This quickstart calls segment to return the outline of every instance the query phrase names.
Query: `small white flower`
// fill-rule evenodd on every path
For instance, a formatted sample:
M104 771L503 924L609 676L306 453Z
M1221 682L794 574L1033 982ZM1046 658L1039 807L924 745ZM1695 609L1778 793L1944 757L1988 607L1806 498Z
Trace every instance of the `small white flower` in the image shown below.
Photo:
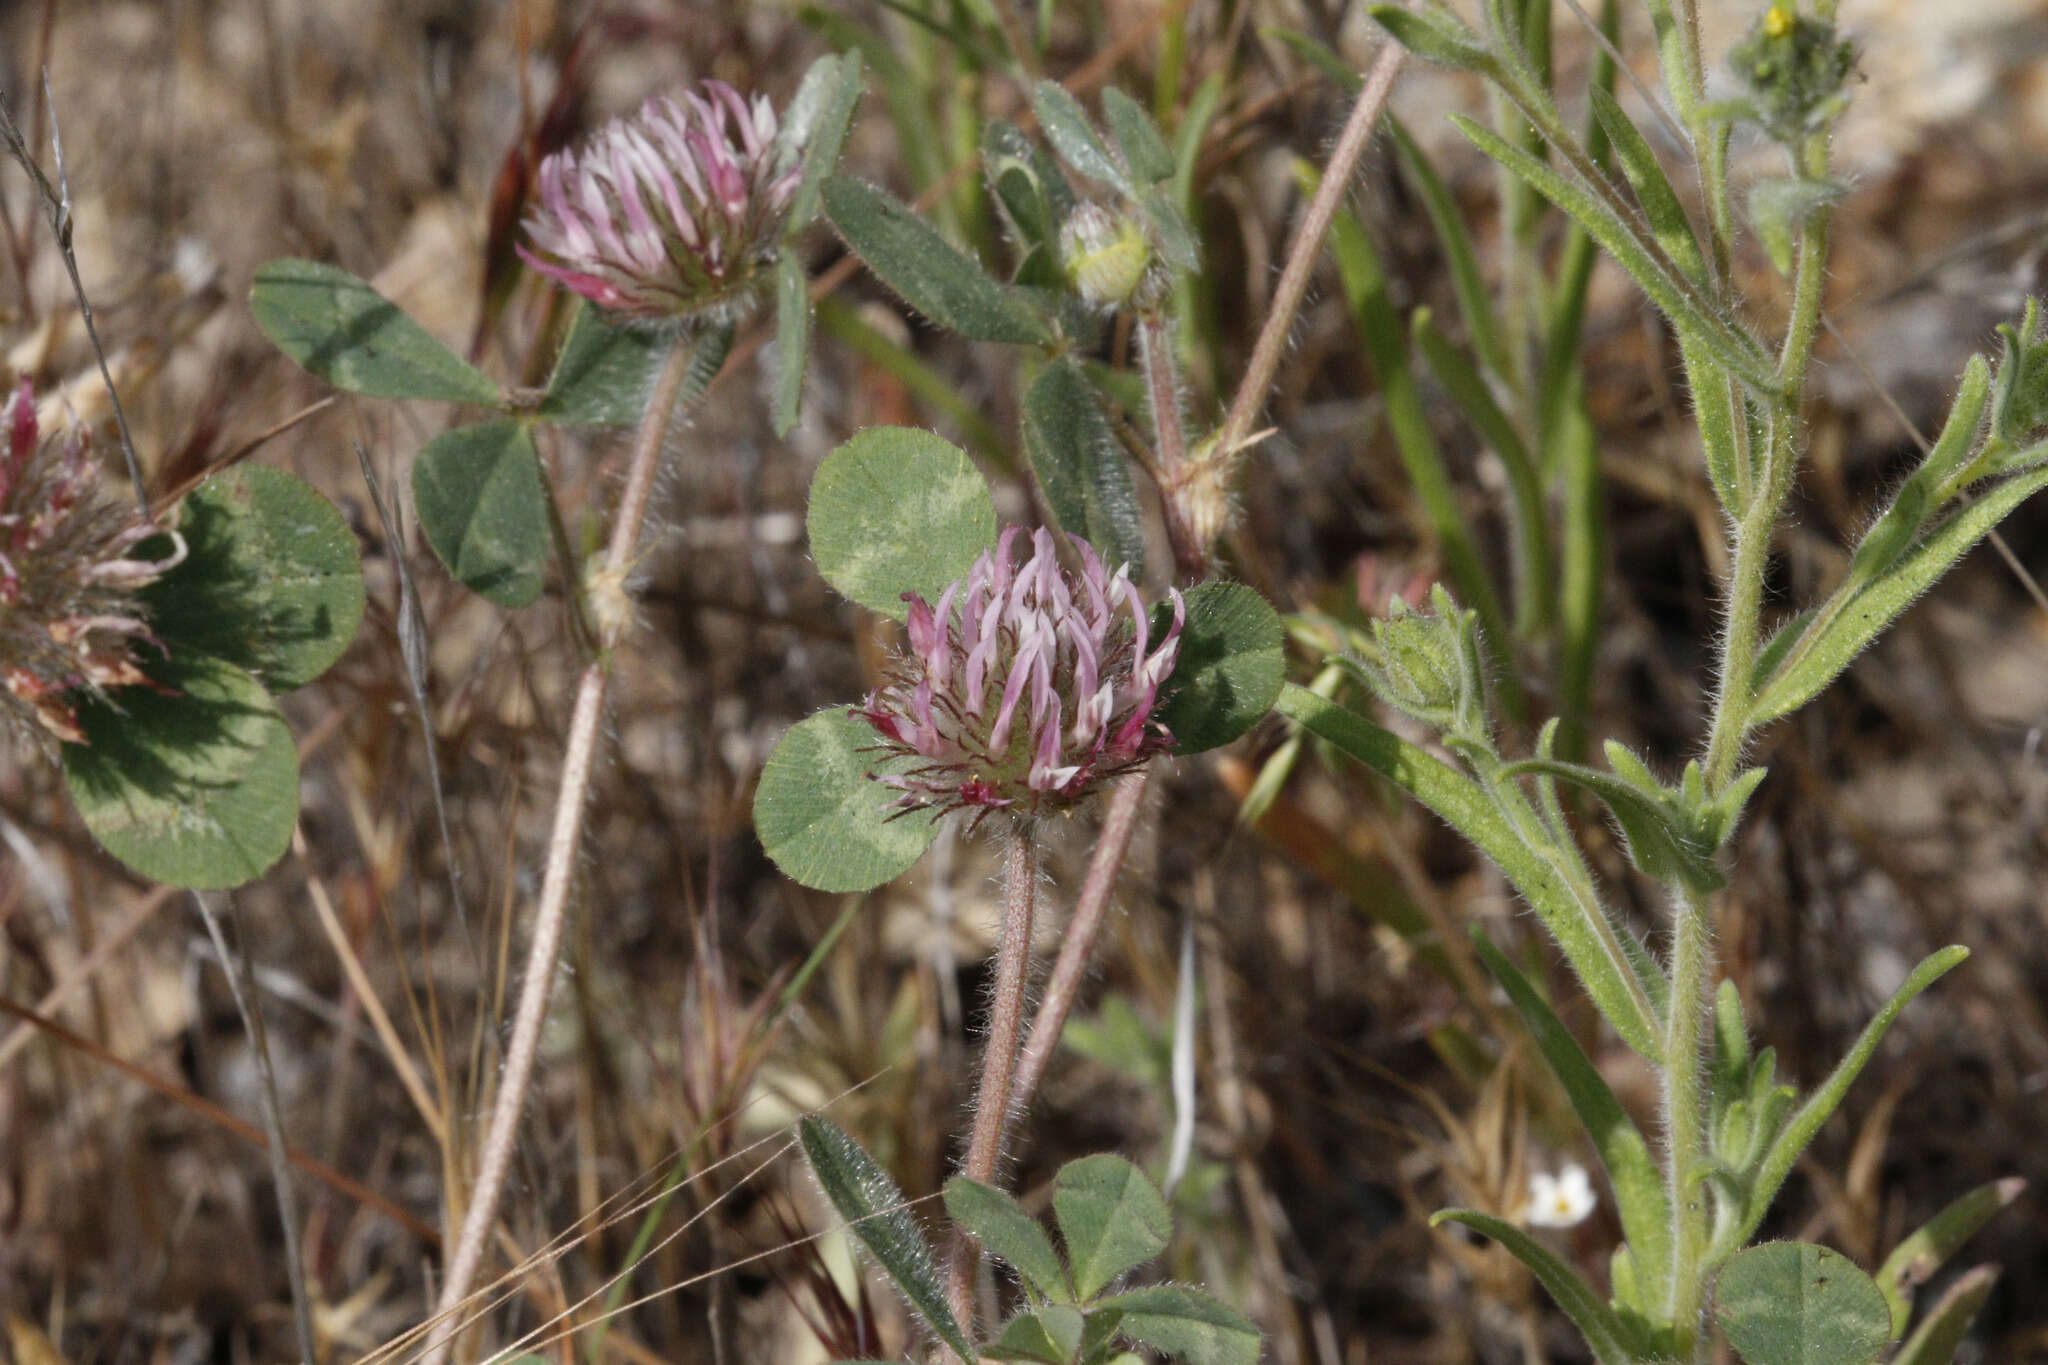
M1526 1220L1530 1226L1563 1228L1575 1226L1589 1216L1598 1202L1586 1170L1577 1163L1568 1163L1555 1175L1540 1171L1532 1173Z

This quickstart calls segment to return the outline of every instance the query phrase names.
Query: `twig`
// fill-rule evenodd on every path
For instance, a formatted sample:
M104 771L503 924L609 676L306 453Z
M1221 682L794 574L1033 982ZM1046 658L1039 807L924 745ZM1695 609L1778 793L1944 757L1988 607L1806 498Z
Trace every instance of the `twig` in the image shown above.
M286 1270L292 1299L294 1320L303 1365L316 1365L318 1358L302 1257L301 1233L279 1100L258 992L245 988L252 969L241 933L230 948L218 917L204 894L194 890L192 897L217 955L256 1062L260 1105L266 1138L265 1144L284 1241Z
M1381 48L1327 164L1318 189L1295 236L1270 309L1255 344L1253 354L1219 434L1217 450L1221 458L1231 459L1244 447L1264 402L1329 228L1350 184L1351 178L1390 93L1404 50L1390 41Z
M509 1170L560 947L609 675L608 656L587 663L579 680L539 902L504 1071L493 1106L477 1178L437 1305L436 1316L444 1320L425 1352L425 1365L444 1365L459 1326L453 1311L466 1298L477 1273ZM696 351L680 340L670 348L635 437L626 484L608 546L605 571L622 579L633 560L672 410L690 372Z

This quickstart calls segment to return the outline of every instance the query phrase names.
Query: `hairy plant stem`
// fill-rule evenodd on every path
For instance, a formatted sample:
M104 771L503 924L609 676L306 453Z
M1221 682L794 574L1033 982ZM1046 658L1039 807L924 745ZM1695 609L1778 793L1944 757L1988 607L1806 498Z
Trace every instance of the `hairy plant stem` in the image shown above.
M1321 183L1292 242L1283 271L1248 364L1219 433L1215 448L1220 459L1233 460L1238 456L1264 403L1330 226L1348 190L1354 171L1390 94L1404 52L1398 43L1389 41L1381 49L1363 85L1321 177Z
M1711 913L1705 898L1681 889L1676 896L1670 995L1664 1035L1664 1118L1666 1190L1672 1217L1671 1270L1664 1308L1677 1330L1680 1349L1690 1357L1704 1306L1702 1256L1710 1234L1702 1184L1706 1156L1704 1054L1709 982L1714 972Z
M962 1176L987 1185L993 1183L1009 1124L1027 984L1039 862L1035 832L1025 822L1015 822L1005 833L1004 898L982 1071ZM964 1334L974 1339L974 1282L980 1259L979 1245L963 1233L955 1237L947 1284L947 1301Z
M1139 347L1154 426L1154 473L1159 484L1166 528L1178 575L1185 580L1201 579L1209 565L1209 545L1190 504L1190 485L1200 471L1189 461L1181 410L1181 388L1170 321L1164 311L1155 309L1139 314Z
M563 934L617 632L581 672L573 710L540 895L512 1034L483 1144L476 1180L435 1310L436 1324L424 1358L426 1365L444 1365L461 1324L459 1310L475 1282L512 1159ZM686 338L671 344L633 441L626 483L615 518L602 570L621 581L632 565L671 416L696 354Z

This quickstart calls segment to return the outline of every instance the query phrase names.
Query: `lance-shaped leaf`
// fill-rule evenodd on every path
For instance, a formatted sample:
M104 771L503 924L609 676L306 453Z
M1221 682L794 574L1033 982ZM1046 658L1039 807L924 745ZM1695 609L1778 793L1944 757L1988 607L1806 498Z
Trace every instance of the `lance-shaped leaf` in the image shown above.
M1662 1177L1641 1134L1574 1037L1526 979L1475 924L1471 935L1481 961L1504 989L1564 1089L1608 1173L1625 1234L1641 1279L1651 1283L1664 1282L1670 1254L1670 1214Z
M1142 106L1113 84L1104 90L1102 97L1105 120L1134 182L1141 188L1169 178L1175 170L1174 157L1162 134Z
M1123 1337L1158 1350L1171 1359L1194 1365L1257 1365L1260 1353L1260 1334L1256 1326L1233 1309L1206 1294L1182 1285L1160 1285L1132 1291L1103 1300L1103 1308L1121 1312L1118 1330Z
M1864 585L1847 584L1807 624L1797 640L1779 656L1773 672L1758 679L1749 723L1757 726L1792 713L1822 691L1917 598L2029 496L2048 485L2048 467L2007 479L1941 524L1883 574Z
M872 272L931 322L968 338L1028 345L1051 342L1053 333L1023 293L994 279L914 212L883 191L848 177L834 176L824 182L823 201L829 219Z
M1143 577L1144 529L1127 462L1088 379L1070 358L1064 356L1046 365L1024 398L1024 433L1027 452L1054 520L1061 529L1087 540L1101 552L1109 565L1130 564L1133 579Z
M341 389L371 397L436 400L497 407L504 400L499 386L459 358L362 279L338 267L308 260L282 259L265 264L256 273L250 301L252 316L273 344L308 371Z
M1685 276L1696 282L1706 281L1706 264L1690 218L1648 141L1609 91L1597 84L1587 88L1593 112L1615 151L1616 158L1643 211L1652 236Z
M786 223L785 233L793 235L809 225L816 213L822 183L835 167L862 90L863 70L859 50L850 50L842 54L819 57L808 70L783 118L784 135L802 148L803 168Z
M1611 922L1598 905L1584 903L1558 868L1528 845L1477 783L1358 713L1290 683L1282 688L1275 709L1400 786L1455 828L1497 864L1551 932L1595 1002L1623 1040L1653 1061L1660 1055L1660 1025Z
M895 793L870 776L906 762L871 752L878 738L865 720L837 708L808 717L785 733L764 767L754 800L756 834L781 871L803 885L829 892L861 892L890 881L913 865L937 835L938 826L928 811L897 812L889 807Z
M1584 766L1540 758L1509 765L1510 774L1537 773L1588 790L1607 806L1621 829L1631 862L1644 874L1666 885L1683 884L1704 895L1726 884L1715 854L1717 846L1705 838L1680 803L1671 797L1624 747L1610 740L1606 751L1615 772L1605 773Z
M1413 136L1400 120L1389 118L1388 125L1402 170L1422 202L1442 249L1461 317L1479 360L1495 375L1504 379L1512 374L1493 310L1493 301L1465 215Z
M1600 1365L1632 1365L1639 1357L1630 1333L1618 1316L1575 1271L1519 1227L1500 1218L1474 1210L1449 1209L1431 1216L1431 1227L1439 1227L1447 1221L1462 1224L1500 1243L1531 1272L1580 1331Z
M1256 590L1242 584L1211 580L1185 592L1187 616L1181 633L1177 663L1163 690L1156 716L1176 739L1175 753L1189 755L1225 745L1250 730L1271 708L1285 677L1284 629L1277 614ZM1170 620L1170 608L1164 603L1154 608L1154 639Z
M896 1184L848 1134L829 1120L812 1114L799 1121L799 1136L815 1178L852 1233L894 1283L914 1311L937 1336L969 1363L977 1358L947 1304L932 1252Z
M1722 1268L1715 1290L1715 1313L1724 1333L1748 1365L1871 1365L1891 1338L1889 1312L1875 1282L1846 1257L1826 1247L1804 1243L1774 1241L1736 1253Z
M533 604L542 592L552 542L546 489L531 432L523 422L503 419L452 429L431 440L415 460L412 479L416 512L426 539L453 577L500 606L516 608Z
M783 256L776 269L777 329L776 333L777 367L772 405L774 429L779 438L786 438L799 421L804 378L807 366L811 316L807 277L799 260L793 254Z
M1131 1163L1110 1153L1080 1158L1063 1166L1055 1178L1054 1213L1068 1252L1075 1292L1083 1303L1092 1299L1121 1273L1164 1252L1171 1237L1171 1213L1155 1186Z
M1032 89L1032 106L1043 132L1066 164L1084 176L1122 192L1127 197L1135 196L1137 188L1100 139L1078 101L1056 82L1041 80Z
M1976 1267L1960 1276L1923 1317L1919 1325L1892 1358L1890 1365L1952 1365L1969 1329L1991 1293L1999 1274L1997 1267L1986 1265Z
M811 486L806 525L813 556L823 577L850 600L901 621L908 612L902 595L914 592L934 602L946 586L965 575L978 556L996 543L996 517L988 486L962 451L935 434L914 428L868 427L856 433L822 462Z
M1984 1184L1955 1200L1900 1243L1886 1259L1875 1278L1890 1307L1893 1336L1903 1335L1910 1319L1912 1292L1932 1277L1937 1270L1994 1215L2017 1199L2028 1183L2022 1178L2012 1177Z
M1482 37L1466 27L1447 9L1434 7L1427 11L1415 11L1391 4L1380 4L1368 7L1368 14L1407 49L1426 60L1457 69L1489 74L1500 72L1499 64L1485 46Z
M1777 1135L1765 1153L1751 1187L1750 1200L1737 1227L1737 1244L1752 1236L1799 1156L1838 1106L1900 1012L1925 989L1968 957L1969 949L1954 944L1923 959L1871 1021L1826 1081L1805 1101Z
M944 1188L944 1202L952 1221L979 1240L985 1249L1013 1266L1040 1295L1052 1299L1071 1299L1072 1292L1066 1270L1045 1229L1009 1193L963 1176L951 1179Z

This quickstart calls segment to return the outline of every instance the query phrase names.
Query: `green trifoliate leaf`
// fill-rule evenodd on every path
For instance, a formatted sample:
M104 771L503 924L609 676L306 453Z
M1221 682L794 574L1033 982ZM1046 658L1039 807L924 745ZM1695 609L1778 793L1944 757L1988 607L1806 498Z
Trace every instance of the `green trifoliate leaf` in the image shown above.
M1715 1313L1724 1333L1748 1365L1871 1365L1891 1338L1889 1309L1875 1281L1840 1253L1812 1244L1776 1241L1738 1252L1722 1268L1715 1290Z
M906 206L881 190L843 176L833 176L824 182L823 201L829 219L873 273L933 323L968 338L1028 345L1051 342L1054 334L1024 293L998 282Z
M1155 714L1175 738L1177 754L1199 753L1233 741L1256 725L1272 706L1285 677L1284 628L1278 616L1255 590L1243 584L1214 581L1192 587L1185 595L1187 611L1176 666L1162 690L1162 702ZM1153 610L1154 639L1170 620L1170 605L1162 603Z
M1260 1353L1260 1334L1256 1326L1233 1309L1202 1292L1174 1284L1137 1289L1102 1301L1105 1308L1121 1311L1120 1335L1161 1352L1169 1359L1196 1365L1257 1365Z
M173 523L187 546L186 560L145 590L152 627L173 658L211 657L247 670L272 692L290 691L320 675L340 657L360 625L365 599L357 548L347 524L333 505L294 475L265 466L240 465L207 478L180 502Z
M665 337L651 329L612 325L594 305L580 301L536 412L547 421L564 425L631 425L640 419L668 343Z
M258 269L251 295L251 313L267 337L284 353L308 371L339 388L370 397L431 400L498 407L504 398L498 385L467 364L363 280L338 267L306 260L280 259Z
M1143 577L1144 528L1127 462L1089 381L1071 358L1063 357L1046 365L1023 399L1025 447L1055 523L1069 534L1086 539L1100 551L1109 567L1129 563L1134 578Z
M983 1358L992 1360L1034 1362L1040 1365L1071 1365L1080 1353L1085 1326L1082 1314L1075 1308L1063 1305L1052 1305L1037 1310L1019 1313L1006 1324L994 1344L984 1347Z
M271 697L248 672L223 661L195 657L160 661L150 670L164 691L139 686L121 689L119 706L88 699L77 710L88 743L63 745L62 763L67 786L86 826L107 850L143 877L188 889L211 890L238 886L263 874L285 853L296 821L298 768L292 735Z
M977 1358L945 1300L939 1273L929 1246L894 1182L850 1136L829 1120L813 1115L799 1121L799 1136L811 1169L825 1193L852 1233L894 1283L913 1310L936 1335L969 1363Z
M864 428L825 459L813 480L807 514L807 532L819 571L834 588L858 604L900 620L907 614L903 594L913 591L934 602L947 585L964 576L977 557L996 543L996 517L988 486L962 451L929 431L897 427Z
M1172 177L1175 167L1173 154L1159 130L1143 107L1115 85L1104 89L1102 98L1104 117L1136 187L1143 188Z
M949 1215L956 1224L979 1240L986 1250L1013 1266L1040 1296L1051 1299L1070 1299L1072 1292L1063 1263L1043 1226L1008 1193L965 1177L954 1177L945 1187L944 1200Z
M1171 1214L1159 1192L1133 1164L1112 1154L1099 1154L1067 1163L1055 1177L1054 1212L1068 1252L1075 1292L1085 1304L1122 1273L1164 1252L1172 1232Z
M1032 104L1042 130L1063 161L1074 170L1087 178L1111 187L1128 197L1137 193L1131 178L1103 144L1078 101L1056 82L1041 80L1032 89Z
M879 738L865 720L838 709L818 713L792 727L779 741L763 770L753 803L756 832L768 854L784 873L805 886L828 892L862 892L880 885L909 870L937 835L938 826L928 811L899 813L889 808L894 792L872 777L906 761L869 752Z
M433 439L418 455L412 474L415 509L427 541L455 579L496 604L515 609L537 601L544 585L552 542L546 489L532 434L524 422L502 419L453 429Z

